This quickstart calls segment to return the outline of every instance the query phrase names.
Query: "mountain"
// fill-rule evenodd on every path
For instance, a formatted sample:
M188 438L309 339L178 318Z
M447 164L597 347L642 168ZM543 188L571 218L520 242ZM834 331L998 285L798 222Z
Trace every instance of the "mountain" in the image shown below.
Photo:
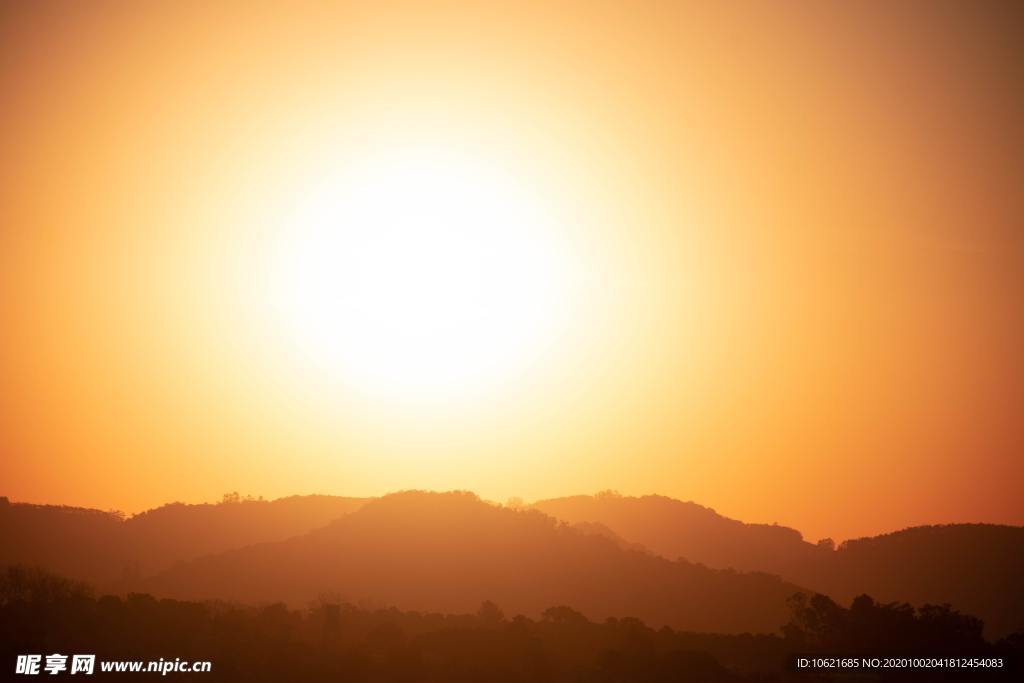
M222 503L191 505L171 503L126 519L116 513L75 507L11 503L0 497L0 564L19 563L41 566L55 572L105 585L131 577L159 572L181 562L209 554L261 542L284 539L322 526L360 507L366 499L315 495L289 497L271 501L244 499L227 495Z
M79 508L11 503L0 496L0 564L24 563L92 582L107 591L165 586L171 595L252 600L287 600L299 605L325 592L374 604L394 604L407 609L472 610L486 598L501 603L506 610L530 614L559 603L580 609L591 617L638 616L653 624L672 624L681 628L775 630L787 592L801 586L845 603L864 592L883 602L944 603L985 620L987 636L997 638L1024 627L1024 528L979 524L917 527L875 537L850 540L837 546L808 544L795 529L730 520L705 507L660 496L630 497L607 494L543 500L522 511L488 505L468 494L405 493L375 500L326 496L297 496L270 501L229 498L218 504L169 504L126 519L119 514ZM737 572L763 572L780 576L782 581Z
M801 533L791 528L775 525L749 524L722 516L711 509L692 502L685 502L662 496L629 497L607 492L592 496L582 495L538 501L530 507L573 524L598 523L624 539L641 545L669 559L683 558L717 568L731 568L742 571L762 571L786 576L821 552L820 548L803 540Z
M623 538L604 525L598 522L579 522L569 525L574 529L586 535L594 535L603 537L612 541L621 548L635 550L650 554L652 552L641 544L631 542Z
M776 631L788 618L786 600L802 589L773 576L712 569L627 548L601 534L578 530L536 510L518 510L486 503L469 493L402 492L376 499L323 528L283 541L261 544L191 561L137 586L158 595L191 599L216 598L246 602L283 601L300 607L325 595L361 603L393 605L401 609L455 613L473 611L485 600L494 601L508 613L536 616L552 605L568 605L591 618L636 617L653 626L669 625L677 629L725 633Z
M803 578L838 600L844 601L859 593L867 592L880 601L905 601L920 604L951 604L955 609L983 618L988 636L1000 637L1013 632L1024 632L1024 527L984 524L955 524L915 527L884 535L847 541L791 576Z
M98 510L63 506L9 503L6 498L0 498L0 565L20 563L40 566L48 570L75 578L93 581L110 580L125 566L126 558L122 534L124 522L118 515Z
M368 499L325 495L288 496L271 501L229 498L220 504L187 505L178 503L163 506L132 517L125 522L126 541L133 556L139 558L141 575L150 575L176 563L210 554L263 542L281 540L319 528L360 508Z
M538 501L532 507L574 524L596 523L667 558L681 557L713 567L768 572L845 602L864 592L882 601L907 601L920 604L951 604L954 608L984 618L987 634L996 637L1024 629L1024 587L1019 580L1024 574L1024 527L972 524L916 527L884 535L847 541L839 545L806 543L797 530L772 525L748 524L727 518L703 506L660 496L629 497L608 493Z

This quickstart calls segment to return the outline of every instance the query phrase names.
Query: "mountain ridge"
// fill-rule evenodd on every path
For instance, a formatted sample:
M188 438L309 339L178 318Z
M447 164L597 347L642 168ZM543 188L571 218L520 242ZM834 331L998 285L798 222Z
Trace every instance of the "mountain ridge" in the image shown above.
M718 568L729 567L749 571L766 571L845 603L864 592L884 602L905 601L921 604L947 604L985 619L987 631L998 636L1024 629L1024 590L1017 580L1024 572L1024 527L973 523L917 526L869 537L846 540L837 546L829 542L807 543L796 530L770 525L748 524L724 517L705 507L660 496L629 497L607 492L593 496L576 496L538 501L532 506L572 523L600 523L616 534L666 557L683 557Z
M247 602L283 601L289 604L304 604L331 593L353 602L374 601L404 609L451 612L470 611L488 599L510 612L536 615L553 604L566 604L595 619L634 616L654 625L719 632L774 632L786 617L786 599L803 589L771 575L718 570L621 547L615 540L599 534L585 533L536 510L521 510L490 504L467 492L440 493L412 491L383 496L324 527L284 541L266 543L193 560L140 583L137 589L183 599L219 598Z
M797 530L775 525L749 524L720 515L709 507L655 495L634 498L607 492L593 496L574 496L506 506L553 517L584 536L600 537L616 548L712 569L771 574L790 584L826 594L844 603L865 592L884 602L943 603L985 619L987 632L997 636L1024 629L1024 593L1016 581L1024 572L1024 527L984 524L926 525L845 541L839 545L807 543ZM0 564L22 563L36 565L116 591L127 590L183 564L264 543L276 543L338 525L348 515L381 498L350 498L331 496L292 496L272 501L255 500L229 495L221 503L190 505L172 503L129 517L87 508L14 503L0 497ZM502 508L465 492L476 503Z

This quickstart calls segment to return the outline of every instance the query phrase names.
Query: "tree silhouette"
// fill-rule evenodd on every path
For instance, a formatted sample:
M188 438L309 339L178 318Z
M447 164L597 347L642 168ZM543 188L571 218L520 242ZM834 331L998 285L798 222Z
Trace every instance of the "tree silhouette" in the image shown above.
M506 619L494 602L484 602L475 614L444 614L386 609L367 610L346 603L323 601L300 611L277 604L250 606L159 599L147 594L94 597L88 586L34 569L7 566L0 574L0 660L10 663L17 654L60 652L95 653L100 660L111 659L149 661L170 653L184 660L213 662L213 673L203 679L234 681L391 681L535 683L571 681L577 683L697 681L704 683L789 680L783 663L796 650L825 652L833 648L849 653L889 641L906 655L927 644L943 648L943 654L1019 658L1024 640L1019 635L991 645L982 641L980 622L941 606L916 609L904 604L880 604L863 595L846 608L821 595L794 597L785 637L686 633L667 628L653 629L636 618L622 618L595 623L568 606L552 606L539 621L519 615ZM1006 671L985 680L1012 680L1013 671Z

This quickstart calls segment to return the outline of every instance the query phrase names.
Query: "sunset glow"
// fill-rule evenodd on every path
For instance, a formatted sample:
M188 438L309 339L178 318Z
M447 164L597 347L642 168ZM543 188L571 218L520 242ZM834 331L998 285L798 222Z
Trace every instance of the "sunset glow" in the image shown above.
M271 498L305 492L371 497L405 489L470 490L490 501L531 500L607 490L691 500L743 521L791 525L813 540L880 533L918 523L1023 522L1024 244L1021 216L1023 106L1018 23L979 3L448 2L392 2L4 3L0 25L0 494L15 500L139 511L171 501L212 501L231 491Z

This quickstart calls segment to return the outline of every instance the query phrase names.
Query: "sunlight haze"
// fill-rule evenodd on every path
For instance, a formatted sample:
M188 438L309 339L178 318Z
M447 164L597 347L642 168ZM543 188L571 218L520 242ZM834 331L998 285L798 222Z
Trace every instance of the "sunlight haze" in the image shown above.
M1023 96L1004 87L1019 63L1018 35L972 13L970 3L943 5L924 22L895 4L867 18L868 3L446 3L382 2L209 4L109 3L87 13L75 3L12 3L0 12L0 494L15 500L141 511L173 500L216 501L228 490L272 498L301 493L373 496L406 489L471 490L488 500L552 498L609 489L696 501L734 519L792 526L810 539L854 537L944 521L1024 523L1020 494L1024 441L1024 234L1021 230Z

